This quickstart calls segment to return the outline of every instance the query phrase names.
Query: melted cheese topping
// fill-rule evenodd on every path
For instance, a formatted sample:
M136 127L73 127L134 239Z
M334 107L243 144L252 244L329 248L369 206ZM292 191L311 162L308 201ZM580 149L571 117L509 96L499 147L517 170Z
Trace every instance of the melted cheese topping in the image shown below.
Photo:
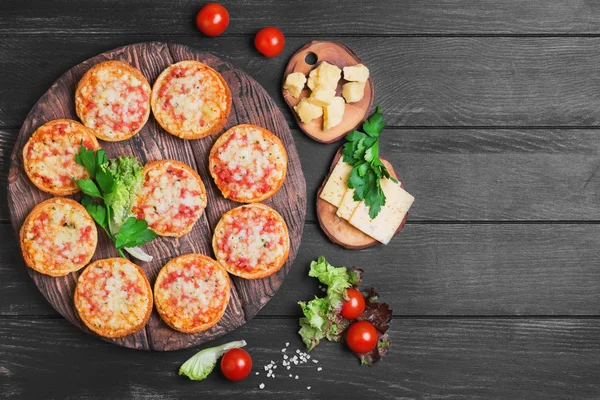
M282 152L280 143L276 143L270 136L260 129L249 125L241 125L230 130L224 135L229 135L212 154L213 163L211 172L215 178L216 183L226 197L234 199L251 199L258 198L276 188L285 177L286 164L285 163L286 157Z
M226 272L214 261L197 255L193 254L176 258L168 263L160 272L155 289L156 300L161 316L167 320L177 329L190 330L203 325L210 324L219 318L228 303L229 293L229 279Z
M92 75L87 85L82 86L77 93L77 101L81 102L83 115L79 116L87 127L95 130L100 137L112 139L122 137L129 137L133 133L139 131L146 122L150 106L149 102L150 90L150 85L128 70L117 66L102 68L92 71Z
M77 186L73 180L85 178L89 176L85 168L76 162L75 155L80 151L81 142L88 149L93 149L96 145L90 138L84 127L73 121L58 120L49 122L38 129L32 136L25 147L24 156L25 167L28 171L30 176L41 186L50 190L77 190Z
M197 178L188 171L168 162L158 164L145 172L145 180L142 191L133 210L139 219L145 219L152 230L161 235L173 234L188 228L198 220L206 206L206 198L204 190Z
M80 277L76 288L80 301L78 310L87 323L100 330L115 333L121 332L125 333L143 322L152 299L150 290L145 278L135 265L128 261L115 258L100 261L91 265Z
M217 260L231 272L238 271L245 273L258 273L271 270L280 267L282 259L289 247L289 238L286 233L286 227L285 222L279 214L270 208L250 206L241 206L223 215L215 233L217 239L215 253Z
M59 274L77 270L83 267L91 258L95 250L95 245L97 238L97 233L94 223L83 208L59 201L43 204L41 210L33 209L36 214L34 218L30 219L24 228L23 249L29 256L36 268L42 271Z
M179 132L185 134L200 135L210 129L224 117L227 112L229 101L228 90L216 72L201 63L174 65L169 69L164 77L159 83L156 102L155 114L165 128L172 133Z

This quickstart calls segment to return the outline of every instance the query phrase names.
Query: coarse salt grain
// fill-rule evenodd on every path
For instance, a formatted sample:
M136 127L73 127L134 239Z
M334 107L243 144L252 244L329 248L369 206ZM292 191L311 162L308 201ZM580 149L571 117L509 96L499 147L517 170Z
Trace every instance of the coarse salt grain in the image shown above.
M259 386L260 389L264 389L265 385L264 383L261 383Z
M300 378L299 377L298 375L295 375L295 378L296 380Z
M307 386L307 390L310 390L311 388L311 386Z
M289 342L286 342L285 345L287 348L289 346Z
M319 371L322 371L322 367L319 367L318 366L317 371L321 372Z
M316 364L317 362L318 364L318 360L314 359L311 361Z

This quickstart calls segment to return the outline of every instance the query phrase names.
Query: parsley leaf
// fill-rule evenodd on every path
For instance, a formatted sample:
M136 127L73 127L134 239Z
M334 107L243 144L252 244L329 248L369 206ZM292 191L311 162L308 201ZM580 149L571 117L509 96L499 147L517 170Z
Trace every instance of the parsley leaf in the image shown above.
M78 154L76 154L76 162L81 165L85 167L91 178L94 179L96 174L97 168L97 158L96 154L93 150L89 150L81 143L80 150ZM97 151L100 152L101 150Z
M103 227L107 224L106 217L106 208L101 205L92 203L92 204L85 205L85 207L88 212L92 217L97 224Z
M114 183L114 177L110 171L104 171L101 167L96 174L96 180L100 188L105 195L111 193L113 189Z
M134 217L129 217L116 236L115 246L119 249L126 247L136 247L152 240L156 237L156 233L148 228L148 223L144 220L138 220Z
M364 201L369 210L369 214L372 220L378 215L381 209L386 203L386 197L380 185L381 178L388 178L397 184L397 180L393 178L379 157L379 138L385 127L385 123L380 107L376 107L376 111L362 126L364 132L354 130L346 136L346 142L343 147L342 153L344 161L353 166L348 182L348 187L355 190L353 198L357 201Z
M373 137L379 137L383 131L385 127L385 123L381 111L380 107L378 106L374 115L370 118L364 122L363 127L364 132Z
M98 188L94 182L90 178L87 178L83 179L75 180L75 182L80 189L81 189L83 193L89 196L97 198L102 198L102 196Z

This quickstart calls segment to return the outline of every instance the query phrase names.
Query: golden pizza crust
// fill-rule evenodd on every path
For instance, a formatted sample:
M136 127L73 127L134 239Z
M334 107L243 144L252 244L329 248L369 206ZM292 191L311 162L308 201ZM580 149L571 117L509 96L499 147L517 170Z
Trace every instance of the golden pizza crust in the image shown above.
M275 210L263 204L257 203L240 206L223 214L221 218L215 227L212 242L213 251L218 262L230 273L236 276L246 279L258 279L267 277L275 273L280 270L287 260L290 248L289 233L286 223L282 216ZM284 246L285 249L283 254L265 270L253 271L240 270L223 258L218 249L218 243L219 239L223 239L225 231L224 228L226 224L224 216L229 215L234 215L243 209L252 207L268 213L272 213L282 222L283 228L283 233L285 241Z
M175 160L158 160L147 163L143 169L144 184L145 184L147 173L153 169L171 165L176 168L184 170L191 175L194 180L196 180L199 185L201 192L201 197L203 201L201 205L202 210L193 222L182 229L174 231L161 230L151 227L152 230L159 235L174 237L178 238L190 232L195 224L202 215L207 203L207 196L205 187L200 177L197 172L185 163ZM133 208L135 214L135 209L141 207L147 199L143 194L143 188L141 192L137 197Z
M287 168L288 160L287 153L283 144L279 138L271 132L266 129L259 126L248 124L242 124L231 128L217 139L211 149L209 156L209 171L215 183L220 190L224 197L238 202L247 203L256 203L264 201L275 194L283 185L287 176ZM216 173L215 169L218 164L219 160L217 160L216 154L221 146L227 141L229 137L235 133L237 129L250 127L259 130L263 136L269 139L279 150L284 159L279 162L283 170L281 179L267 192L260 195L252 196L232 195L228 189L225 183L220 181Z
M79 277L75 291L74 300L75 307L82 322L92 331L101 336L109 338L117 338L126 336L139 331L145 326L150 317L153 305L153 298L151 286L143 270L138 266L124 258L110 258L95 261L87 267ZM145 293L146 300L144 317L136 323L123 329L115 330L108 328L96 326L89 321L89 317L84 307L84 301L79 293L79 287L86 279L89 272L95 267L99 265L106 268L110 268L112 263L116 261L132 265L137 271L141 278L138 282L142 283Z
M82 89L87 86L94 86L96 81L98 80L97 75L101 70L118 70L122 72L133 75L141 81L149 98L151 94L151 87L144 75L136 68L125 62L114 60L98 63L87 71L78 83L75 93L75 98L76 114L87 127L87 111L84 105L81 94ZM107 136L98 131L94 131L96 137L102 140L111 142L122 141L130 138L139 132L146 124L150 114L150 107L148 103L146 110L145 115L139 128L129 133L114 137Z
M45 133L56 125L66 123L79 134L81 135L81 141L88 139L93 145L93 149L97 150L101 148L99 143L93 131L76 121L68 119L57 119L48 122L38 128L32 135L23 148L22 154L23 158L23 166L27 175L33 184L42 191L58 196L64 196L73 194L80 191L79 187L72 181L67 185L51 185L44 182L41 178L34 176L32 169L34 161L29 159L28 155L29 149L35 142L39 140L39 136ZM75 158L73 158L73 163L76 163Z
M232 102L231 92L226 82L220 73L201 62L189 60L179 62L170 66L163 71L156 80L152 88L151 105L154 117L164 130L177 137L187 140L199 139L208 136L216 134L224 128L230 113ZM191 67L203 69L203 72L216 79L221 87L217 91L225 97L226 105L226 109L222 112L218 119L209 121L206 125L206 129L199 132L194 132L169 125L164 119L165 112L161 110L158 104L159 98L159 92L165 80L176 67L190 68Z
M56 277L63 276L81 269L90 261L94 254L96 249L98 239L97 230L94 221L82 205L71 199L56 197L44 201L35 206L25 220L21 227L19 236L22 255L27 266L43 274ZM86 222L91 226L91 232L92 244L88 249L86 258L71 268L54 269L44 265L36 264L31 255L32 249L29 248L34 243L27 243L27 234L33 226L32 223L36 220L38 216L52 206L59 204L66 204L71 206L81 213Z
M173 329L185 333L197 333L205 331L216 325L222 318L228 305L230 299L231 283L228 275L224 268L218 262L207 256L195 253L182 255L172 259L160 270L154 285L154 295L156 308L163 321ZM226 293L225 299L216 309L212 310L214 314L210 320L201 324L196 324L175 311L171 305L167 302L161 286L167 274L172 271L182 267L183 262L195 261L199 263L208 263L216 269L221 275L222 280L226 283L224 289ZM178 318L181 323L179 327L175 325Z

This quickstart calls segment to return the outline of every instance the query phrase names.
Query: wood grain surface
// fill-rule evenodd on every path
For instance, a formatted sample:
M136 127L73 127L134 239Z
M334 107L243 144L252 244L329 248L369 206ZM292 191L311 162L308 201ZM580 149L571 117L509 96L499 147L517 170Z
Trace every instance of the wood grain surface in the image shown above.
M0 191L0 397L17 398L138 399L226 398L249 397L298 400L310 398L471 399L598 399L600 299L600 209L598 201L600 185L600 6L589 0L431 0L333 1L222 0L232 19L221 37L206 38L195 29L194 15L203 3L196 0L140 0L133 2L110 0L1 0L0 9ZM47 302L27 274L10 225L5 197L10 156L21 124L34 103L65 70L97 54L124 45L152 40L185 44L214 55L253 76L282 111L296 144L307 183L308 205L302 244L290 273L274 297L253 320L213 343L246 338L255 364L251 377L232 386L216 371L205 382L190 382L177 376L177 367L196 351L139 352L106 343L71 327ZM374 105L381 105L389 127L382 136L381 155L391 161L416 199L403 232L389 245L349 252L329 242L318 226L314 199L338 146L317 144L297 129L295 119L281 95L282 74L291 56L309 40L340 41L355 51L369 68L376 90ZM307 277L309 262L322 254L335 264L366 267L365 284L376 287L395 312L390 332L392 344L389 356L373 368L359 367L343 345L325 342L310 353L324 369L298 368L299 380L290 380L286 374L266 379L262 367L271 360L280 360L284 342L302 348L297 332L298 302L321 294L315 279ZM286 34L286 46L279 58L265 59L253 48L252 37L262 26L277 25Z
M343 37L343 43L356 52L370 69L376 92L375 105L381 106L389 126L466 127L600 127L600 71L597 67L600 63L600 37L438 37L422 36L373 38L372 37ZM19 127L30 107L60 74L73 65L98 53L130 43L151 40L169 40L170 36L163 34L121 36L104 35L50 35L42 41L35 35L19 35L8 41L0 41L0 67L5 68L10 59L19 60L19 68L11 68L11 74L0 74L0 127ZM241 68L255 78L273 97L280 110L287 106L279 94L283 71L291 55L308 41L308 37L288 37L283 53L276 58L257 61L260 56L251 44L251 38L243 36L206 38L191 35L171 38L179 43L198 47ZM293 114L285 112L288 124L294 124ZM22 84L38 89L24 91ZM322 37L326 40L336 37ZM42 78L39 71L45 71Z
M591 319L484 319L395 319L389 331L394 350L380 363L371 368L360 367L356 358L340 343L323 343L310 353L318 361L282 370L282 348L290 342L288 354L303 346L296 332L297 319L257 319L215 343L245 339L253 356L254 371L245 381L233 384L216 371L203 382L190 382L176 374L183 360L195 353L191 350L165 353L134 352L112 346L72 329L61 319L40 320L24 318L17 320L9 320L0 326L0 355L3 361L0 370L0 391L9 398L146 399L196 399L200 396L213 399L230 399L234 397L269 399L365 399L433 399L440 398L463 399L595 399L600 389L596 373L600 368L600 326ZM275 378L268 378L262 367L272 360L279 364ZM32 371L36 374L36 385L30 384ZM94 360L84 364L72 360Z
M352 1L340 2L312 0L298 0L291 2L272 0L224 0L219 2L229 9L231 21L224 35L254 35L261 27L276 24L285 29L286 35L312 38L332 35L340 37L355 36L367 37L429 35L447 36L466 35L600 35L600 18L595 1L575 0L539 0L519 1L471 0L465 1L443 0L406 0ZM137 0L135 7L112 0L77 0L78 7L72 7L69 0L38 1L34 0L3 0L3 11L0 15L0 34L67 35L97 35L105 33L125 35L167 33L171 35L193 34L198 37L192 18L202 4L194 0L180 0L174 8L172 0Z
M209 341L240 326L253 317L275 293L289 271L299 246L303 228L306 205L306 187L299 160L290 131L283 117L264 90L249 76L232 66L209 54L196 51L181 45L152 42L127 46L94 57L74 67L58 79L36 104L26 119L17 137L8 180L8 205L14 230L18 233L23 221L34 205L51 196L35 188L24 173L21 149L32 133L42 124L56 118L74 118L74 88L85 71L99 62L111 59L126 61L139 69L152 83L163 69L176 62L190 59L203 62L220 72L230 87L233 99L232 112L224 129L243 123L251 123L267 128L281 139L288 152L288 176L280 192L264 202L280 212L286 221L290 232L290 256L283 268L271 277L251 281L234 277L229 305L221 321L214 327L202 333L190 335L175 331L166 325L154 310L145 329L122 338L108 340L123 346L148 350L173 350L188 347ZM234 207L235 203L224 199L212 181L207 170L209 150L218 136L192 141L185 141L163 132L152 118L141 132L130 140L112 143L101 142L109 157L134 155L144 163L164 159L175 159L185 163L198 171L206 186L208 201L207 209L190 233L178 239L158 237L145 248L155 259L147 263L137 262L144 269L152 285L161 267L173 257L194 252L211 255L212 231L222 213ZM30 269L29 273L40 290L57 311L79 328L91 333L80 321L73 304L73 295L79 272L58 278L47 276ZM105 235L100 234L97 250L93 260L117 256L113 245Z

